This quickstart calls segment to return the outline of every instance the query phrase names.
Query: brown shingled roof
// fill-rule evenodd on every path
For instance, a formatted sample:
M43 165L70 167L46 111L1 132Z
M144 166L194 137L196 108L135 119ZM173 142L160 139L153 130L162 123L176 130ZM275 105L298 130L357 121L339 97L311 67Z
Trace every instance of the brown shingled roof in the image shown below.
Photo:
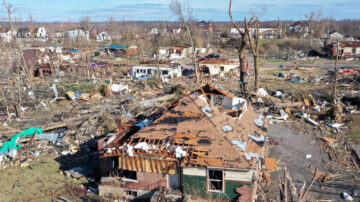
M132 135L123 146L130 145L135 145L141 142L145 142L149 145L153 155L158 156L164 155L168 158L175 158L174 148L181 147L183 151L186 151L186 156L182 162L182 166L186 167L201 166L205 166L235 168L256 168L257 159L253 158L249 161L244 157L246 152L255 153L262 156L263 152L263 148L249 138L247 134L254 134L254 130L262 133L255 124L254 120L258 118L258 114L254 110L252 106L248 106L241 119L232 117L226 113L225 107L211 105L212 113L212 117L208 117L203 111L204 107L209 106L203 94L199 92L195 92L182 99L172 108L163 114L150 125ZM106 148L113 148L116 150L109 154L105 154L105 156L127 155L125 149L121 149L117 151L120 145L111 145ZM240 149L230 141L237 140L243 142L249 142L245 152ZM224 91L212 85L207 89L213 89L217 92ZM230 126L232 131L225 132L223 129L225 125ZM215 91L210 92L206 89L205 93L214 93ZM225 94L218 93L220 96ZM165 152L160 154L159 151Z

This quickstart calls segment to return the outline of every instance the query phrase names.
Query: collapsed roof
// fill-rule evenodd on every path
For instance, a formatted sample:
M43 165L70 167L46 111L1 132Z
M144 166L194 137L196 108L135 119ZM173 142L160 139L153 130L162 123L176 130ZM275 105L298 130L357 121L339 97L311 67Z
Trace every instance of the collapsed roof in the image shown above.
M244 99L235 97L234 95L211 84L210 84L194 92L175 103L167 109L154 115L143 121L137 123L131 122L123 125L120 129L117 137L108 139L104 144L100 152L101 158L114 157L116 156L128 158L148 158L165 160L173 162L180 162L182 167L216 167L246 169L255 169L258 164L258 158L263 156L263 149L262 145L266 134L257 127L254 120L258 119L258 115L253 109ZM120 166L129 170L139 170L138 166L136 162L130 163L127 159L125 164L123 161ZM143 171L146 169L139 169Z

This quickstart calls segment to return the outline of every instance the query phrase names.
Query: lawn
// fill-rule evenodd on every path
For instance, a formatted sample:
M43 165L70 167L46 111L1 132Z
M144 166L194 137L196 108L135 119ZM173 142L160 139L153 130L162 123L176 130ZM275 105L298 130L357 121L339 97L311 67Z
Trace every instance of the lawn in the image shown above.
M66 185L70 187L80 187L83 182L79 181L75 182L73 178L66 178L63 173L59 170L60 164L54 160L55 156L42 157L40 156L39 162L30 162L30 166L26 167L22 167L18 166L14 167L9 167L3 170L0 170L0 186L2 191L0 193L0 201L51 201L59 196L62 196L74 201L82 201L84 194L75 193L66 189Z

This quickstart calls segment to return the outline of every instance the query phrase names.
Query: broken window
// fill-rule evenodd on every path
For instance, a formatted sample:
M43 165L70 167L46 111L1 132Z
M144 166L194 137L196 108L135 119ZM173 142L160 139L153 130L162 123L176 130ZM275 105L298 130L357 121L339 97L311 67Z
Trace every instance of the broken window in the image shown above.
M209 191L218 192L223 192L224 190L224 175L222 170L218 170L210 169L208 171L208 189Z
M224 98L224 96L222 95L215 95L214 97L215 101L214 99L214 105L217 106L222 106Z
M112 168L115 169L119 167L119 163L118 165L119 162L117 157L113 157L112 160Z
M169 72L164 70L162 71L162 75L168 75Z
M356 54L356 48L352 48L352 54Z
M200 71L204 74L210 74L210 71L208 67L206 66L202 66L204 67L201 67Z
M120 177L124 179L124 177L126 181L127 180L137 181L137 175L136 171L122 170L122 173L121 171Z
M221 71L224 71L224 66L220 66Z
M126 195L130 196L137 197L137 191L126 190L125 193L126 191Z

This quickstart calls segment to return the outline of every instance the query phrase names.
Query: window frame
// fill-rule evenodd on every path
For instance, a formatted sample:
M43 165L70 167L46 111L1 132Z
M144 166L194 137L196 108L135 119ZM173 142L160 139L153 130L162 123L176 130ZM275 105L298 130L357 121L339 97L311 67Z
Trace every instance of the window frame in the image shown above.
M222 169L212 168L208 168L206 174L207 174L206 179L207 177L207 190L208 192L221 193L225 193L225 171ZM222 190L213 190L209 189L210 187L210 176L209 174L210 170L221 171L222 173Z

